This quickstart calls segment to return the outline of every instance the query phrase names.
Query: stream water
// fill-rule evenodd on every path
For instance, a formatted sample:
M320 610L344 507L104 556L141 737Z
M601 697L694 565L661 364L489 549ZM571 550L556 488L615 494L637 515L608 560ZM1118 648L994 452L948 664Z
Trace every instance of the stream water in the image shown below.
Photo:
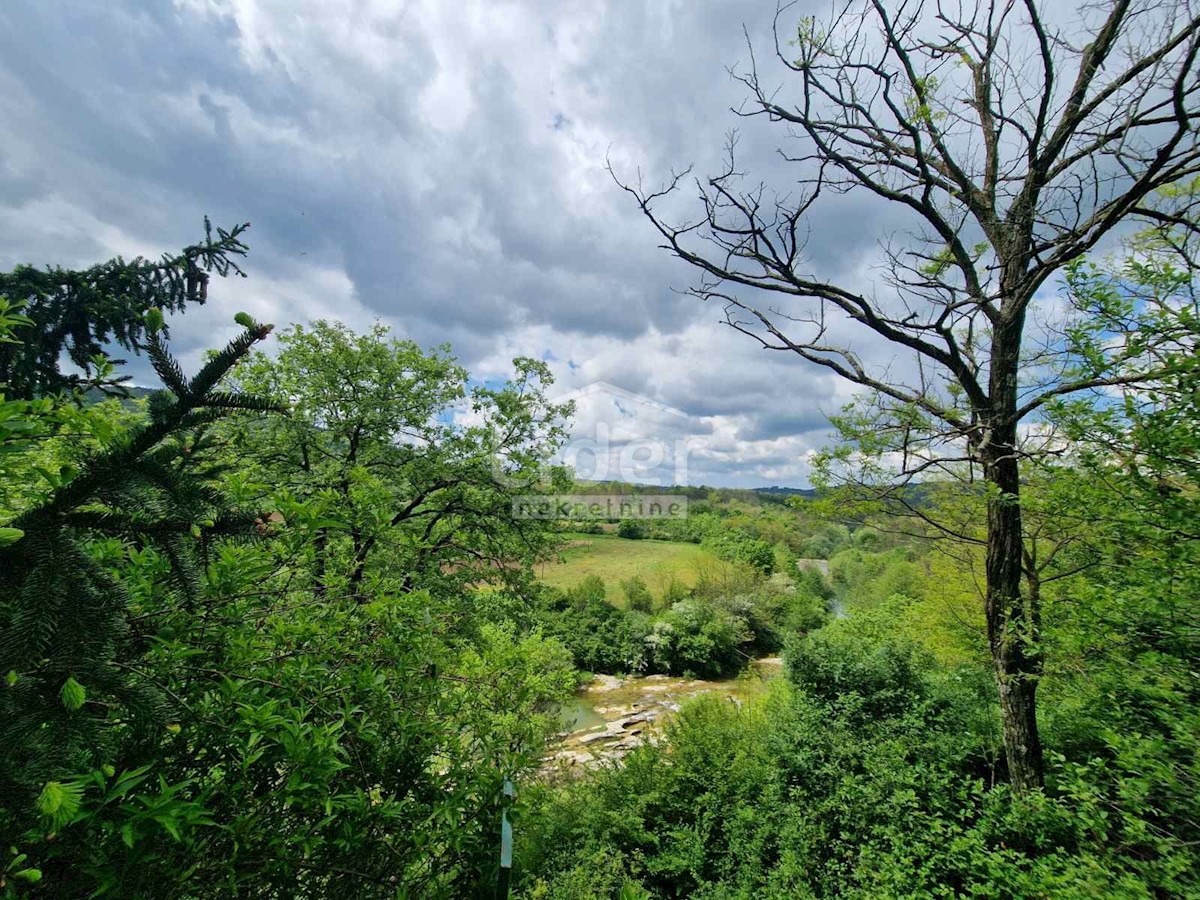
M779 657L755 660L739 678L707 681L659 675L621 678L601 675L582 688L576 697L562 708L563 734L548 756L548 767L583 770L605 760L618 760L636 746L656 738L665 722L690 698L703 694L715 694L739 702L761 689L764 680L777 676L783 670Z

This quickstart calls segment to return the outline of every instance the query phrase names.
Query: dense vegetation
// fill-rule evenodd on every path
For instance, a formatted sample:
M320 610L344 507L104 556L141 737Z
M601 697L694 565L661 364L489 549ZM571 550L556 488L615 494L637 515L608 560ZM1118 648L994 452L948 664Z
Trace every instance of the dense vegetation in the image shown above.
M527 897L1013 896L1185 896L1200 890L1195 809L1200 766L1196 446L1200 446L1196 354L1179 353L1157 396L1053 410L1073 450L1040 468L1027 487L1030 520L1058 524L1034 537L1030 550L1059 558L1039 584L1044 608L1043 727L1052 758L1046 789L1016 796L1009 786L977 589L981 550L856 502L849 517L838 494L783 503L740 492L694 491L688 520L651 523L634 538L592 537L607 548L696 547L690 573L649 583L631 566L555 588L535 580L544 563L579 551L581 525L514 518L506 491L534 489L569 413L545 401L545 367L519 359L512 384L475 388L447 353L321 321L284 331L273 356L254 352L273 330L239 314L242 333L189 378L174 360L152 309L142 344L167 389L142 400L97 400L85 374L64 393L4 400L0 410L0 588L4 688L0 696L0 822L8 839L2 888L8 896L485 896L495 888L499 812L507 807L517 826L516 894ZM754 657L784 652L787 675L745 706L704 698L687 706L659 743L578 781L555 784L537 771L559 709L585 672L726 677ZM926 512L969 520L986 498L930 482L920 498ZM6 342L37 339L19 304L5 303L0 323ZM444 413L468 396L477 414L465 428ZM799 560L828 559L828 578ZM91 379L113 379L113 367L97 364ZM522 788L515 802L502 789L507 778Z
M623 609L607 601L604 581L593 575L567 591L544 590L533 618L546 635L556 637L570 650L579 669L599 673L666 674L708 678L734 674L754 658L779 652L787 635L817 627L825 618L827 589L821 577L797 572L795 579L767 579L751 566L723 567L718 578L701 577L694 589L684 589L675 581L658 601L643 582L636 578L624 583L626 605Z
M330 320L274 326L239 312L236 335L189 373L172 354L168 318L228 286L211 278L241 274L244 225L153 261L115 259L82 271L21 267L0 275L0 887L3 897L483 897L511 891L523 898L1015 897L1200 897L1200 307L1196 287L1200 155L1195 136L1200 16L1115 2L1096 10L1087 41L1055 33L1031 1L958 22L944 9L933 26L873 2L828 30L805 19L779 53L806 92L800 108L784 107L751 69L749 113L788 124L817 170L772 198L763 186L744 192L736 165L698 184L703 213L688 225L669 225L655 208L676 188L627 187L673 252L704 272L694 294L724 303L733 326L863 388L832 420L840 440L815 457L816 494L670 487L690 502L686 519L559 522L523 516L514 495L643 490L631 485L579 485L554 462L573 409L550 401L547 363L516 358L509 381L475 382L446 347L424 348L378 325L361 334ZM661 735L571 779L545 765L568 704L591 675L725 678L778 653L785 674L734 702L703 697L683 707ZM870 191L920 220L911 247L888 255L892 298L810 278L803 251L811 204L853 189ZM841 325L916 355L915 374L868 367ZM163 388L130 393L117 350L145 356ZM1034 36L1019 65L1010 33L1019 19ZM751 305L766 294L801 306ZM515 869L504 835L516 825Z
M561 645L505 621L493 623L468 615L471 593L489 584L500 596L516 595L552 536L543 526L512 518L505 490L536 473L559 428L560 411L544 401L542 365L518 360L515 382L476 389L446 354L320 322L286 332L274 357L252 352L273 330L239 313L243 334L188 378L163 342L161 311L146 316L146 349L167 390L134 404L83 402L86 379L71 382L76 394L5 400L0 410L3 520L0 553L0 669L8 674L0 700L0 832L5 833L4 891L64 896L342 895L350 878L356 894L458 896L489 880L504 779L519 778L536 764L557 705L576 685L571 658ZM40 339L19 306L5 305L2 336L8 343ZM445 409L466 398L482 423L466 428L446 424Z
M1099 524L1088 535L1096 565L1059 583L1045 611L1052 649L1043 684L1049 713L1043 721L1053 759L1046 789L1031 796L1015 797L1008 786L982 622L973 611L975 586L959 561L935 553L846 551L833 557L833 578L849 614L803 637L792 637L787 650L788 678L743 709L712 698L688 706L670 730L669 748L643 747L626 758L625 764L567 788L542 789L520 830L526 897L1194 897L1200 891L1200 859L1196 853L1200 683L1196 671L1198 542L1195 486L1164 493L1153 480L1095 461L1081 484L1080 473L1061 473L1058 514Z

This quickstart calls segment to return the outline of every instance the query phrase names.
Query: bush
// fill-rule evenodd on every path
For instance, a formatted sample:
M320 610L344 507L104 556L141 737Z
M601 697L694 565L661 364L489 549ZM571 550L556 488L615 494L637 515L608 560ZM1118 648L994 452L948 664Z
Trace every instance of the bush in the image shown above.
M830 561L830 576L838 594L849 609L875 606L898 594L913 598L919 593L923 575L921 568L914 560L912 551L906 548L898 548L887 552L873 553L858 549L847 549L836 554Z
M573 603L592 604L606 601L607 589L605 583L601 577L596 575L588 575L579 584L567 591L567 597Z
M850 543L850 533L845 526L838 524L832 524L824 527L801 543L798 554L803 558L830 559L836 553Z
M622 583L628 609L649 614L653 611L653 598L648 587L643 579L638 576L633 576Z
M809 696L821 703L853 708L867 719L900 714L918 704L926 695L925 673L930 663L915 645L901 638L882 638L869 634L848 620L841 620L798 639L789 645L786 660L790 680Z
M537 620L545 633L559 640L571 653L577 668L586 671L609 674L617 674L643 671L646 666L645 638L648 628L642 615L627 613L604 600L602 580L590 578L569 593L549 592L549 599Z
M646 640L649 653L649 664L653 670L679 676L711 678L731 673L742 667L749 656L740 649L754 638L745 620L715 605L697 600L688 600L676 604L654 623Z
M762 573L768 575L774 571L775 563L775 554L772 545L765 541L754 538L740 528L716 533L705 538L704 542L719 558L733 562L745 563Z
M623 519L618 523L617 530L618 537L634 540L643 539L646 535L645 526L640 522L633 519Z
M668 608L676 603L688 599L691 593L687 587L683 583L672 577L667 583L663 589L662 594L662 602L664 606Z

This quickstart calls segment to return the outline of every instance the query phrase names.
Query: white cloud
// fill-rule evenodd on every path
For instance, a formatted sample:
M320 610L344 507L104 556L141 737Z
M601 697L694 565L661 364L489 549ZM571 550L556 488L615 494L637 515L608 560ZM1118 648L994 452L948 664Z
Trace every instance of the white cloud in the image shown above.
M642 168L653 183L675 166L709 170L733 124L749 128L745 146L766 173L780 173L773 136L726 113L744 94L725 71L746 57L742 23L756 42L766 38L774 9L754 0L658 4L399 0L177 0L173 7L117 0L103 4L6 6L0 9L0 111L9 126L0 153L0 225L8 236L2 262L82 264L118 253L156 255L196 240L201 214L223 225L250 220L248 278L215 283L207 307L189 312L173 329L186 364L233 333L232 315L242 309L279 325L326 316L362 329L378 318L427 346L448 341L477 379L503 378L514 355L548 356L563 391L601 380L684 411L687 426L672 429L705 443L689 459L688 480L740 485L804 483L812 450L828 440L824 416L846 403L850 388L791 354L770 353L720 323L721 309L674 295L694 274L657 248L657 236L605 171L606 157L625 175ZM812 266L867 286L877 282L875 236L892 225L852 194L813 230ZM912 363L875 341L840 330L872 364L907 372ZM653 440L663 424L633 419L621 440Z

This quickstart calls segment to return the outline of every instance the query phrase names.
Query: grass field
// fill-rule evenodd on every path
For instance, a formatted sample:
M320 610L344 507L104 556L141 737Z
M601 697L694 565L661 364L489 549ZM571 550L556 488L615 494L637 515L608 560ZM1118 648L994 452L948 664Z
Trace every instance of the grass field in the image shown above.
M605 581L609 601L622 606L625 599L620 582L636 575L644 579L654 597L659 598L673 579L688 587L694 586L703 569L722 565L713 555L696 544L651 540L630 540L611 535L569 534L559 562L540 566L539 577L547 584L561 588L573 587L590 575L597 575Z

